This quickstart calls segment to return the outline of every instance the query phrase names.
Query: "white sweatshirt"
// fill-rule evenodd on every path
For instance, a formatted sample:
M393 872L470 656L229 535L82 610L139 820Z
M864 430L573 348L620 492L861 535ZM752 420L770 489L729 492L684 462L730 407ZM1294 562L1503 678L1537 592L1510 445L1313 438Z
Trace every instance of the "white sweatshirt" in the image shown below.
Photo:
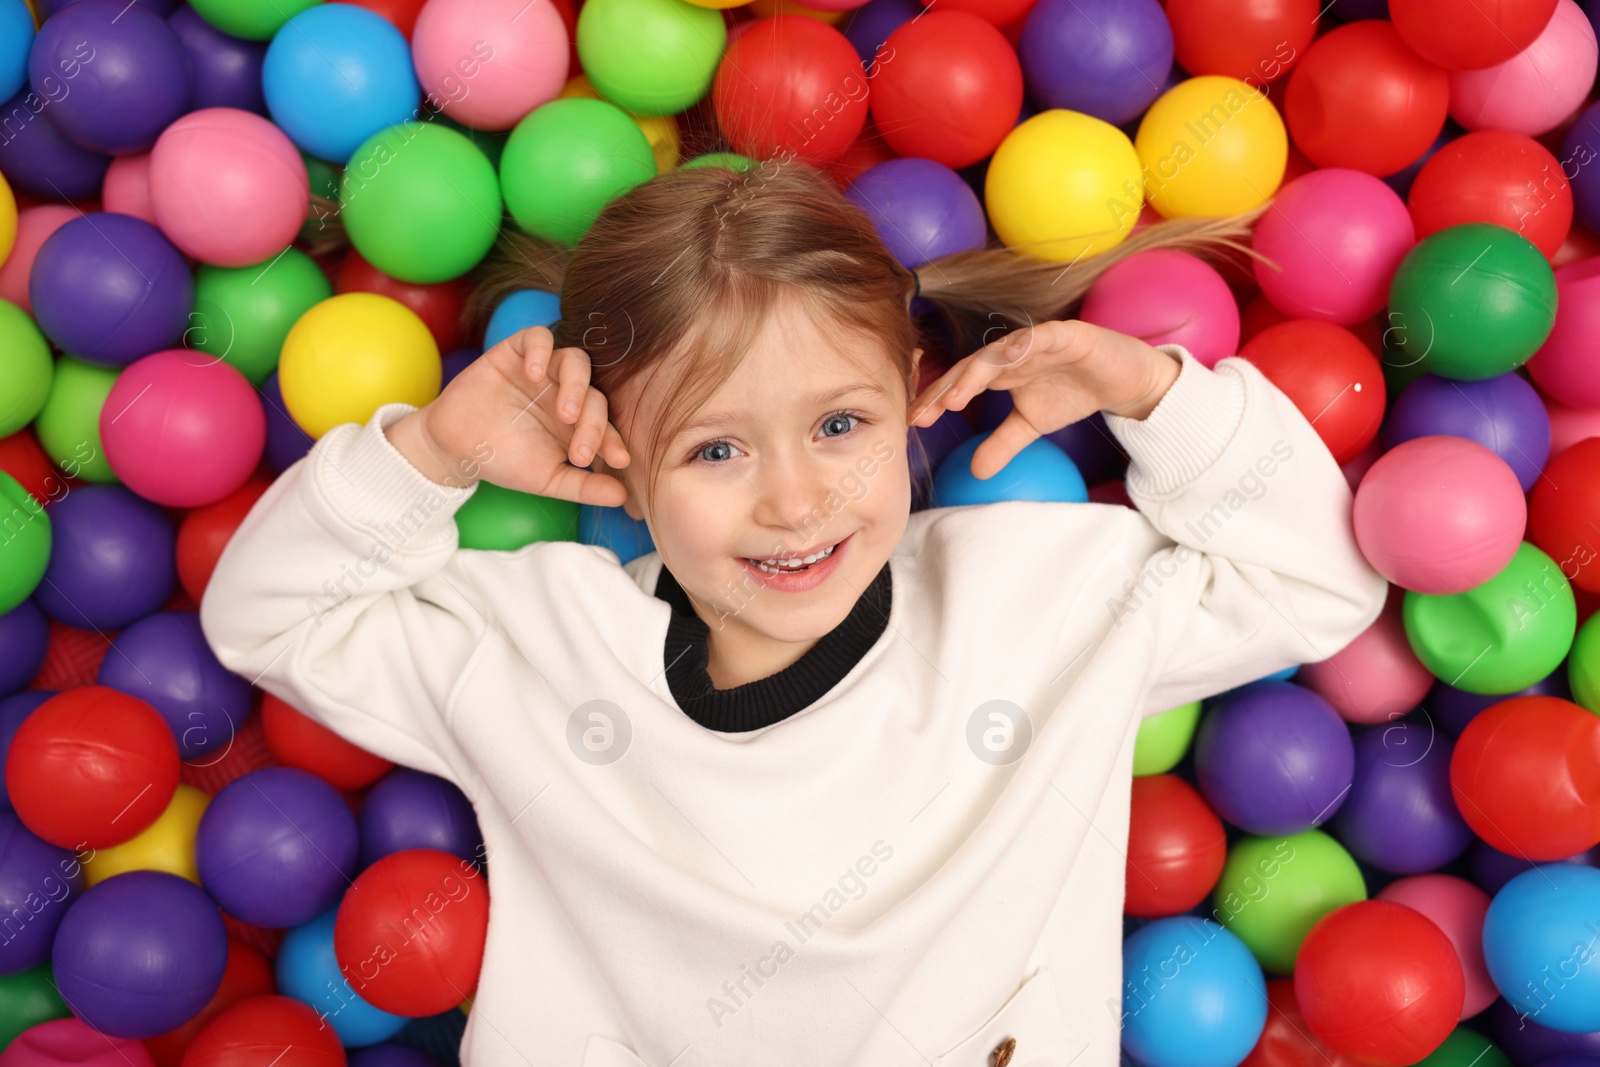
M1249 362L1229 357L1210 370L1175 346L1182 373L1147 420L1105 419L1132 457L1127 488L1139 511L1113 505L1013 502L914 512L892 559L893 605L882 637L824 699L774 725L730 734L699 727L676 706L662 671L669 605L652 595L662 562L655 552L622 566L610 550L569 542L537 543L513 552L459 550L453 514L472 493L436 485L407 463L380 430L415 408L391 402L365 423L334 427L259 500L224 552L200 607L203 629L222 662L365 749L456 782L473 801L485 840L491 908L485 957L461 1052L465 1067L988 1067L994 1047L1014 1037L1013 1067L1106 1067L1118 1063L1121 919L1133 747L1140 718L1339 651L1379 616L1388 586L1359 554L1350 526L1352 491L1305 416Z

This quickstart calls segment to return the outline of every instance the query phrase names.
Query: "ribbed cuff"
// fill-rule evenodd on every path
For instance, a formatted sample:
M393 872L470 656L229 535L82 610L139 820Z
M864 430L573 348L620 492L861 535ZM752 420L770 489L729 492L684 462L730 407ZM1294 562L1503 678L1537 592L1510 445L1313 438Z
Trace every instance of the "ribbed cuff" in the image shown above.
M1217 369L1207 369L1181 345L1159 345L1158 349L1181 360L1180 374L1147 417L1141 421L1104 412L1105 423L1126 448L1132 461L1127 476L1128 488L1150 499L1166 496L1205 471L1221 456L1243 419L1245 404L1245 381L1222 361Z
M457 543L454 515L475 492L477 486L453 487L434 482L412 465L390 442L382 430L419 408L396 401L379 407L363 427L348 422L331 430L313 448L312 477L322 499L338 517L383 539L395 552L418 553Z

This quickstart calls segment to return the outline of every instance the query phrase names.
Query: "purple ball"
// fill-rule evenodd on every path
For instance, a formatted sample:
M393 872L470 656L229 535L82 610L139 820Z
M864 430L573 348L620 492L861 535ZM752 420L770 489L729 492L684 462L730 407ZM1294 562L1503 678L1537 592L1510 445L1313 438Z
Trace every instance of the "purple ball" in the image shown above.
M984 248L988 235L984 210L976 194L955 171L935 161L918 158L899 158L882 162L866 170L844 191L844 195L869 215L885 245L902 265L911 270L943 255Z
M315 443L287 412L278 378L278 372L273 370L258 389L266 417L266 439L264 458L271 469L280 474L306 455Z
M1165 11L1157 0L1039 0L1025 21L1020 40L1019 57L1029 97L1043 109L1061 108L1086 113L1118 127L1141 115L1160 94L1174 61L1174 42Z
M880 47L899 26L924 12L924 6L916 0L872 0L849 14L841 29L856 51L869 74L873 72L872 64Z
M385 1042L364 1048L349 1050L348 1067L444 1067L440 1061L421 1049L390 1042Z
M1548 460L1552 437L1548 412L1533 386L1513 372L1480 381L1457 381L1430 374L1422 374L1396 397L1389 411L1383 432L1383 440L1390 449L1408 440L1433 435L1457 436L1476 442L1501 457L1515 473L1524 492L1530 490Z
M62 623L82 629L117 630L161 608L169 600L176 585L174 527L163 509L119 485L90 485L77 488L47 506L53 533L52 553L43 579L33 596L45 612Z
M1503 853L1481 840L1476 840L1468 854L1468 865L1474 881L1487 892L1494 894L1513 878L1539 865L1529 860ZM1570 863L1585 866L1600 867L1600 845L1557 862Z
M1459 856L1474 838L1454 803L1449 774L1453 742L1426 717L1416 717L1361 730L1355 740L1355 773L1350 795L1332 822L1332 831L1357 859L1390 874L1411 875L1435 870Z
M97 195L111 161L111 156L89 151L67 140L52 124L40 116L50 104L27 87L0 107L0 127L5 132L0 138L0 171L10 183L38 197L56 201L80 199Z
M108 1035L141 1039L156 1036L181 1025L200 1011L220 987L228 953L227 933L214 901L190 881L165 871L135 870L113 876L87 890L62 920L51 956L54 975L61 994L79 1018Z
M193 75L193 108L230 107L266 115L266 109L261 78L266 42L247 41L223 33L204 19L187 3L168 15L167 23L182 45L189 59Z
M99 670L98 683L149 702L164 717L178 742L180 758L186 761L229 746L252 707L252 687L246 679L229 671L217 660L202 632L196 611L163 611L142 618L119 633Z
M1458 738L1471 720L1488 707L1516 696L1547 695L1570 701L1571 693L1563 666L1532 686L1512 693L1493 695L1485 695L1466 692L1441 681L1436 682L1427 697L1426 704L1441 727Z
M163 130L190 108L192 93L190 62L183 46L161 15L125 0L78 0L43 22L29 56L29 81L35 94L53 100L44 115L69 140L89 150L117 155L149 150Z
M1348 726L1325 699L1306 688L1285 682L1261 682L1220 698L1202 720L1194 741L1194 764L1200 790L1220 818L1250 833L1265 836L1295 834L1319 826L1339 810L1351 788L1355 756Z
M1538 1067L1600 1067L1600 1050L1592 1052L1568 1052L1557 1055L1541 1062Z
M13 810L8 793L4 787L4 767L10 744L17 730L25 718L42 703L58 693L54 690L28 690L0 700L0 811L9 812Z
M1576 222L1592 231L1600 231L1600 102L1584 109L1563 140L1561 156L1563 171L1569 179L1573 197Z
M50 635L47 617L30 597L24 600L10 611L0 615L0 696L8 695L24 688L37 674L47 654Z
M56 345L75 356L101 364L120 366L176 344L187 326L194 299L194 283L184 258L157 228L144 220L118 213L96 212L68 221L47 238L38 251L29 277L29 293L38 326Z
M47 19L78 0L37 0L36 7L41 20ZM175 0L135 0L139 5L164 18L170 13L175 5Z
M1536 1067L1557 1056L1573 1053L1600 1056L1600 1031L1588 1033L1571 1033L1551 1029L1522 1016L1504 997L1493 1002L1488 1017L1495 1041L1517 1067Z
M1120 444L1107 427L1101 412L1095 411L1079 421L1043 436L1068 454L1083 475L1086 485L1093 486L1122 476L1125 460ZM977 397L976 423L978 432L988 432L998 427L1015 407L1009 392L1004 390L986 390Z
M217 793L203 814L196 838L196 861L202 884L224 910L241 921L269 927L292 927L307 922L337 902L355 872L359 846L356 818L339 792L320 778L296 768L269 767L243 775Z
M442 380L441 389L447 385L469 365L481 355L483 350L475 345L456 349L444 356L442 360Z
M925 504L934 473L949 455L976 432L963 414L957 411L945 411L929 427L911 427L908 436L908 453L914 501ZM920 442L920 448L913 442Z
M31 833L9 809L0 813L0 916L5 916L5 936L0 939L0 976L14 975L48 961L57 931L69 909L83 891L84 873L75 853L48 843Z
M1346 23L1366 19L1385 19L1389 17L1388 0L1333 0L1332 13L1340 20Z
M397 767L373 785L362 802L359 819L362 869L392 853L415 848L437 849L469 861L478 858L482 838L470 800L449 780L409 768Z

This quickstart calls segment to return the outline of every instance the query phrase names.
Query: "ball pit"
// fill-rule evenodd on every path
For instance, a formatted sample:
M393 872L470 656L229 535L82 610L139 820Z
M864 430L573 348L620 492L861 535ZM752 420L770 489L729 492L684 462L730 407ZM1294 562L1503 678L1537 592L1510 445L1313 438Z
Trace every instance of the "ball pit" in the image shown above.
M1575 0L1559 0L1549 22L1530 45L1502 63L1480 70L1455 70L1449 74L1450 117L1468 130L1494 129L1534 136L1550 131L1583 104L1595 79L1597 64L1596 32Z
M1391 449L1421 437L1444 435L1465 439L1487 448L1512 469L1523 492L1534 487L1551 454L1551 427L1549 415L1536 390L1517 373L1473 381L1456 381L1425 373L1403 389L1391 405L1382 434Z
M1312 424L1338 463L1347 462L1367 447L1380 429L1386 398L1386 388L1381 366L1371 350L1349 330L1328 322L1308 319L1292 320L1267 328L1244 344L1239 353L1285 393Z
M1029 94L1042 109L1060 108L1089 114L1119 127L1141 116L1159 94L1174 58L1174 36L1166 14L1156 0L1038 0L1026 20L1018 51Z
M1154 1067L1223 1067L1241 1060L1258 1039L1267 1019L1267 999L1260 969L1238 937L1211 921L1185 916L1157 920L1133 933L1124 943L1123 1045L1131 1055Z

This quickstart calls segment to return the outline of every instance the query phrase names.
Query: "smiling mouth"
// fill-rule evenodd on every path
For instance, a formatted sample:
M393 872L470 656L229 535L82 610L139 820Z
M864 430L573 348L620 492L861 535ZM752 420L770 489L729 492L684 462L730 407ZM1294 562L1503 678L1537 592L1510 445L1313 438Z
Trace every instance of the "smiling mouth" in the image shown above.
M761 560L749 557L742 557L750 564L765 573L777 574L801 572L831 557L840 542L837 542L819 551L802 557L772 558Z

